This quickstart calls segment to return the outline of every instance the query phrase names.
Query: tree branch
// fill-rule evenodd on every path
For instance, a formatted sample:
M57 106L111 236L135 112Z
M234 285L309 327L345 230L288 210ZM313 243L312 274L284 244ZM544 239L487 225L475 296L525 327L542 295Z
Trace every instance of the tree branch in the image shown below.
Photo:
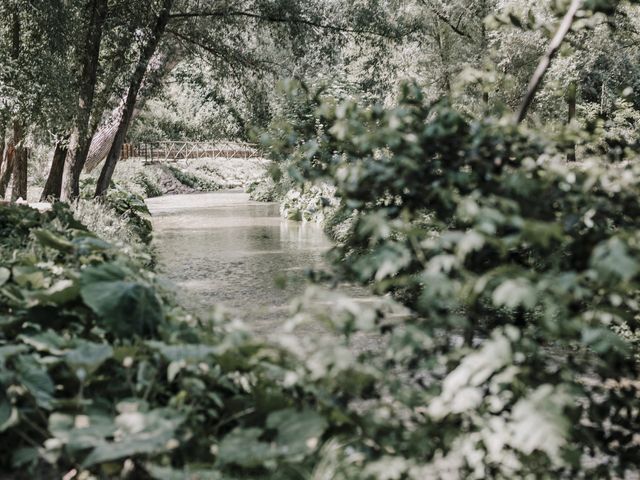
M422 4L426 6L437 18L443 22L453 30L457 34L470 40L473 38L465 31L460 28L460 24L464 15L464 11L459 17L456 25L454 25L452 21L443 14L435 9L436 8L425 0L421 0Z
M550 43L545 54L540 60L536 69L531 79L525 96L522 102L516 118L516 123L520 124L526 116L530 106L550 66L553 59L562 45L572 26L576 15L583 0L572 0L568 10L563 19L556 33Z
M234 62L230 58L234 57L236 61L244 67L255 71L262 70L274 74L275 70L272 65L282 66L274 62L270 62L250 57L238 51L230 51L224 52L219 49L206 44L198 40L186 35L172 29L167 29L167 32L173 35L181 41L192 45L208 53L221 60L229 66L234 66Z
M398 39L402 35L392 35L375 31L354 29L317 22L302 18L288 18L262 14L254 12L239 10L221 10L217 11L187 12L178 12L171 15L171 19L199 18L210 17L223 17L238 16L274 23L302 24L312 27L339 33L345 33L361 35L369 35L392 39Z

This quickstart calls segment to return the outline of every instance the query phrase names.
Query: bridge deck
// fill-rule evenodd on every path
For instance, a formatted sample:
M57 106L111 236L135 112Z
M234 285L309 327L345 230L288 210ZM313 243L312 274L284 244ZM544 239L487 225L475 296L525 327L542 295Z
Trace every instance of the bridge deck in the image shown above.
M235 142L155 142L151 143L125 144L122 149L121 160L126 160L132 158L141 158L148 162L171 162L185 159L206 158L218 159L223 158L240 158L244 159L261 158L262 156L256 145L252 144Z

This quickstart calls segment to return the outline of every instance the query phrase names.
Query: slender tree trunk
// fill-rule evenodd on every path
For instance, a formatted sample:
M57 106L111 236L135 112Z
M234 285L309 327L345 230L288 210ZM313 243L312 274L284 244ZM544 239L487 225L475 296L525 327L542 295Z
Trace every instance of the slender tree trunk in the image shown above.
M104 194L108 189L126 137L135 109L139 92L142 86L149 64L157 49L170 17L171 8L174 0L164 0L163 5L149 38L141 54L131 79L126 99L124 103L122 115L114 139L97 183L96 197Z
M27 151L24 145L24 128L22 124L19 120L15 120L13 127L13 144L15 149L15 153L13 163L13 179L11 199L13 201L20 199L27 200L27 182L28 162Z
M452 90L451 81L449 71L449 60L446 46L440 20L437 16L435 19L435 34L438 45L438 50L441 62L441 66L443 78L443 84L445 91L448 96L451 96Z
M518 125L524 120L533 101L552 62L572 27L583 0L572 0L571 3L556 32L549 44L546 52L540 60L536 69L529 83L528 88L515 119Z
M12 143L10 141L6 149L5 169L0 178L0 200L5 198L6 191L13 172L13 166L15 154L15 149Z
M4 161L6 145L6 125L4 122L0 124L0 174L1 174Z
M84 167L91 142L90 122L96 86L100 47L102 38L102 28L107 16L108 9L107 0L91 0L89 7L89 18L85 49L82 62L81 82L78 97L78 109L63 173L61 197L63 201L76 199L79 195L79 185L80 175Z
M112 146L122 119L126 101L126 97L122 102L109 116L107 121L99 128L94 136L87 159L85 166L85 171L90 172L98 166L106 157ZM167 75L179 64L178 55L173 55L168 58L159 58L151 61L139 95L131 116L131 121L133 121L144 107L147 97L145 94L148 89L146 87L153 84Z
M12 123L12 134L8 149L7 159L5 162L5 169L0 180L0 198L4 198L12 175L14 176L14 180L12 188L12 201L21 197L26 200L26 176L27 162L26 153L24 149L24 129L18 113L14 117ZM18 66L22 47L21 42L21 35L22 27L20 15L20 11L16 8L12 13L11 22L11 58L17 68Z
M59 140L56 144L52 160L50 171L41 197L41 201L48 201L54 199L56 200L60 198L62 187L62 180L65 162L68 150L67 144L65 140Z
M568 107L568 112L567 123L570 124L572 123L576 116L577 90L576 82L572 81L569 86L567 90L566 99ZM567 162L576 162L576 145L574 141L570 147L567 156Z

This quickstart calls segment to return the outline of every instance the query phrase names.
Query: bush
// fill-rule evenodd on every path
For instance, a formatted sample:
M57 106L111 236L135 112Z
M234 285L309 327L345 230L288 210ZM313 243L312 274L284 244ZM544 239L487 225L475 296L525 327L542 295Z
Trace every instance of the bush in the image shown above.
M155 274L145 268L139 259L121 253L117 248L95 236L75 220L65 204L55 204L53 212L41 213L26 207L0 205L0 401L0 473L16 478L59 478L75 468L84 477L88 472L103 478L184 478L191 475L203 478L289 478L309 466L329 425L320 402L312 401L313 393L299 387L291 356L281 349L258 342L221 315L214 315L206 322L195 319L174 305L171 295L161 288Z
M355 281L394 296L411 310L406 322L377 324L355 309L350 321L326 319L347 334L360 329L390 334L384 353L366 354L360 366L375 369L377 382L358 422L363 432L350 446L357 451L366 478L514 478L581 475L587 478L610 478L637 471L640 394L637 339L640 275L640 167L636 160L613 166L593 157L577 165L567 165L564 138L549 139L514 124L508 117L474 120L461 115L444 101L428 104L419 89L407 85L397 108L363 108L352 102L320 101L317 95L308 101L316 105L315 116L277 131L271 145L277 152L274 159L285 159L292 178L333 183L340 203L338 218L351 218L354 223L343 244L332 250L337 280ZM349 457L338 460L352 477ZM336 390L346 386L335 381Z

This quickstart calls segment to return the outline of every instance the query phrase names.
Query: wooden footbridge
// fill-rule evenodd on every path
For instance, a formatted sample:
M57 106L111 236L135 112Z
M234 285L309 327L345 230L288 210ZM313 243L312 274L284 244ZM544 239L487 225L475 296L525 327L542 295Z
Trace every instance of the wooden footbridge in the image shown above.
M189 159L227 159L231 158L238 159L245 159L262 158L263 156L255 144L235 142L194 142L167 141L161 142L130 144L123 145L121 156L121 160L136 159L143 159L146 163L159 162L172 162Z

